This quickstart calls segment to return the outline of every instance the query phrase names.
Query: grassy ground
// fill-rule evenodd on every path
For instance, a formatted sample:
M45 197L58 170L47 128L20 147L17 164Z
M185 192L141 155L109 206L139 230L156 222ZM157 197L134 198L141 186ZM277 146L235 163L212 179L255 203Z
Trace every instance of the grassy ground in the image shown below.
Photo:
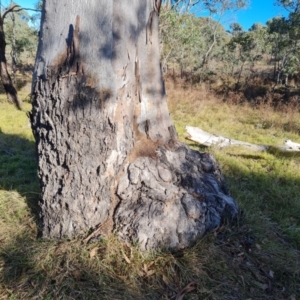
M142 254L134 247L129 247L113 238L88 245L79 240L48 241L37 239L37 210L38 188L34 142L26 113L18 111L6 102L3 95L0 99L0 299L181 299L180 294L186 299L296 299L300 296L300 158L295 155L285 156L279 153L257 153L242 149L206 149L216 156L226 177L231 194L237 201L243 211L240 224L232 228L224 226L207 235L191 248L176 254L166 253ZM184 125L197 126L207 131L254 143L280 145L288 138L300 143L300 113L292 107L275 112L267 104L255 109L246 104L237 106L217 99L203 86L190 88L178 86L168 83L167 87L170 110L181 139L184 140ZM25 110L31 109L27 102ZM203 152L197 145L191 145ZM24 100L27 93L21 95Z

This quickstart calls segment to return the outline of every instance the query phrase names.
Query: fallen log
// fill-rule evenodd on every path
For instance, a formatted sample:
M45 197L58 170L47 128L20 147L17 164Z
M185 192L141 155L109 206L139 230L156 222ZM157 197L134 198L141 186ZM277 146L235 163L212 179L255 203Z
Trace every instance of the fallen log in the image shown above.
M251 144L251 143L241 141L228 138L223 136L210 133L206 132L199 128L190 126L186 126L187 135L186 139L208 147L212 146L216 146L221 148L231 146L241 146L246 147L254 151L268 151L276 149L283 152L300 152L300 144L293 142L290 140L285 141L284 146L262 145Z
M286 140L285 142L285 146L289 148L287 149L290 151L300 151L300 144L298 143L293 142L290 140Z

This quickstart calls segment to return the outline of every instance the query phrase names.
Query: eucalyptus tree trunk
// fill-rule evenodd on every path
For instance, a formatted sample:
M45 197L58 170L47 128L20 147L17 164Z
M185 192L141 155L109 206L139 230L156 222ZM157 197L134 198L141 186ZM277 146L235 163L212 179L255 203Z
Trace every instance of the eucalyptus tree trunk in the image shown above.
M47 238L71 237L93 231L103 235L117 232L121 239L130 242L138 242L142 249L161 248L177 249L187 246L209 229L219 226L224 216L233 217L237 214L237 207L233 199L228 196L220 171L213 157L191 150L179 141L167 107L165 90L160 67L159 54L158 23L160 0L91 0L87 1L45 0L42 15L41 31L33 81L31 122L37 145L39 174L41 189L40 209L41 235Z

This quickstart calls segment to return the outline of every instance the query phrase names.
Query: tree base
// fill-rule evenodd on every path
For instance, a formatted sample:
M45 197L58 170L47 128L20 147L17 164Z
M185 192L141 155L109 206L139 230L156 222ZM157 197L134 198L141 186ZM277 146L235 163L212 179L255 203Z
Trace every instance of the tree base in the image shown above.
M221 225L224 218L232 220L237 216L238 208L234 200L229 196L219 168L215 160L210 154L198 152L190 149L185 144L178 144L172 150L160 146L156 152L156 157L140 157L126 166L126 170L119 182L117 193L120 200L114 215L115 229L122 240L132 243L139 243L141 250L160 249L178 250L189 246L206 232Z

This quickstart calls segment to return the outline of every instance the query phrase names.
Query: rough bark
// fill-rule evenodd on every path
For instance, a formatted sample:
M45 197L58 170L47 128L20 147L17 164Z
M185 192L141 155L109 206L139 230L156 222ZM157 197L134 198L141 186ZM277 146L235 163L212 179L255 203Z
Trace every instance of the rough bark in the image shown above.
M41 234L48 238L70 237L97 229L103 234L108 234L115 230L123 240L139 242L143 249L162 247L176 249L187 246L207 230L219 225L226 214L230 219L237 214L237 207L233 199L228 196L216 163L212 157L192 151L178 141L176 132L169 115L159 61L158 14L160 0L128 0L72 2L65 0L44 0L41 30L32 91L33 108L31 114L32 127L37 144L41 193Z
M217 163L211 155L191 150L183 144L173 145L170 150L163 146L158 149L156 158L140 157L128 166L124 175L120 179L117 194L121 200L114 215L117 231L123 240L139 242L142 249L163 248L180 249L188 246L206 232L220 225L225 218L230 220L237 215L237 207L233 199L229 196Z
M8 101L16 105L18 109L22 109L22 102L19 98L16 90L13 84L7 68L7 62L5 54L6 44L4 30L3 23L4 17L0 17L0 75L1 79Z

